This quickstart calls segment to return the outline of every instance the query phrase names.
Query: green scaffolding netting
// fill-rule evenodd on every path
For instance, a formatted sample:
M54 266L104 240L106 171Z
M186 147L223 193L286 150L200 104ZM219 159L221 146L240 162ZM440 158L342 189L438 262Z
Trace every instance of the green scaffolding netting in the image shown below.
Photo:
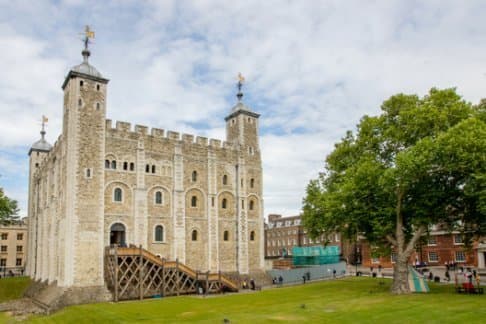
M338 246L330 246L326 247L318 246L314 246L310 247L292 247L293 264L296 266L307 265L318 265L335 263L339 262L340 251Z

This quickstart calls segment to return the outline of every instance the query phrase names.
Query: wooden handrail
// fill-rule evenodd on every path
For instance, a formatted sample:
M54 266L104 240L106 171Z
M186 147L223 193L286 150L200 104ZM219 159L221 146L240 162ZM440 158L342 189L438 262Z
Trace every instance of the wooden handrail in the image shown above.
M156 264L165 268L174 268L178 267L178 269L185 273L189 276L196 280L197 280L197 273L192 269L186 265L179 262L173 261L164 261L152 253L146 250L135 247L116 247L116 254L119 256L140 256L140 253L145 258ZM207 279L210 281L220 281L231 289L238 290L238 286L226 276L219 274L208 274Z

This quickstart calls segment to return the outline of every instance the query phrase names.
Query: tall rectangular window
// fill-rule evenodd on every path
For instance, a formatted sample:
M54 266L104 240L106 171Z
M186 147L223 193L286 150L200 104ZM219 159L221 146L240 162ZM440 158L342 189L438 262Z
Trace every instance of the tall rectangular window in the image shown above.
M0 252L5 253L7 252L7 245L2 245L0 249Z
M22 259L21 258L17 258L16 261L16 266L22 266Z
M23 240L23 233L17 233L17 240Z
M455 256L455 261L458 262L464 262L466 261L465 254L463 251L456 251Z
M8 238L8 233L2 233L1 236L1 240L7 240Z
M439 261L437 252L429 252L428 254L428 258L429 262L437 262Z
M463 240L461 235L457 234L455 235L454 236L454 244L463 244Z

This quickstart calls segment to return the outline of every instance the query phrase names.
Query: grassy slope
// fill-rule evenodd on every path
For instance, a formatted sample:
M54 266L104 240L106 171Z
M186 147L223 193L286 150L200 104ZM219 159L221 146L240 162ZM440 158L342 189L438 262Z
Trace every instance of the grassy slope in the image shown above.
M411 322L424 323L441 323L448 322L483 323L486 316L486 296L457 295L453 291L453 286L432 286L432 294L416 294L404 296L392 296L389 292L390 280L379 286L379 279L361 278L348 278L340 280L267 290L259 293L241 294L203 298L187 296L145 301L141 302L105 303L69 307L51 316L30 318L32 322L39 323L114 323L142 322L149 323L172 322L176 323L193 322L221 323L225 317L233 323L255 323L289 321L313 323L335 322L344 323L407 323ZM300 306L305 303L305 308Z
M11 278L6 278L0 279L0 303L10 300L20 298L27 287L30 283L30 279L27 277L15 277Z

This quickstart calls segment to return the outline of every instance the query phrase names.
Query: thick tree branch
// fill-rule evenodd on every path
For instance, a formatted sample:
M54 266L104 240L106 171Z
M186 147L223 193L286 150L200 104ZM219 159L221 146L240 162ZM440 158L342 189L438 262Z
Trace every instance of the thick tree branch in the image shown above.
M393 235L386 235L386 238L391 245L393 246L397 246L397 241L396 239L391 236Z
M426 227L422 225L421 225L415 233L409 242L406 249L405 248L404 254L408 256L414 249L416 243L421 236L425 233L426 229Z

